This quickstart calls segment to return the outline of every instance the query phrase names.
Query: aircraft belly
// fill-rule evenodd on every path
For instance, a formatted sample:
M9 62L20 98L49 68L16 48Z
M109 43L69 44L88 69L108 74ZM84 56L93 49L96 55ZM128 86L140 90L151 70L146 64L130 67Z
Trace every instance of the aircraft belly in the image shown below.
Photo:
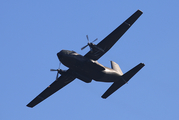
M107 82L115 82L120 80L121 79L121 75L115 71L111 69L106 68L106 69L101 72L104 74L100 79L96 79L96 81Z
M90 79L92 80L93 78L95 81L108 82L112 82L116 81L120 79L120 75L115 70L105 67L96 61L86 58L80 55L76 56L75 54L75 56L71 56L61 57L60 60L62 63L64 65L74 71L74 75L79 79L86 82L91 82Z
M100 79L105 75L103 74L105 73L101 72L102 71L96 68L85 64L85 65L80 66L82 65L79 66L75 69L74 70L80 74L92 79Z
M63 63L62 64L74 71L74 75L75 74L78 76L84 76L80 78L86 78L84 77L91 79L101 79L104 75L104 73L100 71L104 70L103 66L101 66L90 60L83 57L84 58L79 59L73 58L68 59L62 58L59 60ZM85 81L84 79L83 81Z

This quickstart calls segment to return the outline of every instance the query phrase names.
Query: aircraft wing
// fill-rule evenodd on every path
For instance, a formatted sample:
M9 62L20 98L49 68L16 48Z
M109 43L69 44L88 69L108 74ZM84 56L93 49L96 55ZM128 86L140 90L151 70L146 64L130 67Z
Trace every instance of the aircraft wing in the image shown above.
M74 77L69 74L70 70L67 70L67 72L63 74L49 86L35 98L26 106L31 107L33 107L44 100L45 99L57 91L65 86L71 82L76 78Z
M117 42L122 36L132 25L142 14L143 12L139 10L138 10L125 21L112 32L105 38L99 43L98 42L97 47L100 49L94 49L92 52L90 51L84 56L90 59L97 60L102 56Z

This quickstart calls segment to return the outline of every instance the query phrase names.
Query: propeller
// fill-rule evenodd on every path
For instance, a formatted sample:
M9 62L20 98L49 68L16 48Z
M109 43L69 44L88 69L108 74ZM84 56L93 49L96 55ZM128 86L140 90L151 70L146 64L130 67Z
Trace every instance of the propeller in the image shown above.
M59 64L59 69L50 69L50 71L57 71L56 80L58 79L59 72L60 74L62 70L60 69L61 61Z
M88 46L93 45L91 44L97 40L99 39L97 37L94 41L93 40L90 44L88 35L86 35L88 43L88 44L81 48L81 50L82 50Z

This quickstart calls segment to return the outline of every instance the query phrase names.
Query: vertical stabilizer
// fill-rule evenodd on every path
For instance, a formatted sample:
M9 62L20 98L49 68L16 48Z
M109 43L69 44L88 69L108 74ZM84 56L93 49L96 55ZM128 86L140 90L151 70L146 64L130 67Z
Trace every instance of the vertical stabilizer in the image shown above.
M123 73L118 64L113 61L111 61L111 68L118 72L122 77Z

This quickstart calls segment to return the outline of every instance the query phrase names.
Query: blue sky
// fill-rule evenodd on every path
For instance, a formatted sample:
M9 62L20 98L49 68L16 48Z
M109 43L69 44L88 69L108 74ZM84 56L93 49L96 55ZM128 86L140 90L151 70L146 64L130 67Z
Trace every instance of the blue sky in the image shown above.
M55 0L51 1L33 0L29 1L15 0L17 1L9 0L10 1L0 0L0 52L1 56L0 61L0 86L1 95L0 110L0 119L5 120L11 120L15 119L20 120L44 119L42 120L57 119L70 120L74 119L79 120L98 120L100 119L107 120L111 119L116 120L120 119L125 120L142 120L161 119L166 120L170 119L175 120L179 118L178 110L179 106L179 73L179 54L179 38L178 34L179 28L179 9L177 0L169 0L161 1L152 0L148 1L136 0L137 1L127 0L122 1L116 0L109 1L105 0L102 1L98 0L73 1L67 0L62 2ZM142 10L143 14L113 47L110 51L105 54L98 62L110 68L110 60L117 62L124 73L136 65L141 62L145 63L145 67L125 85L113 94L107 99L102 99L101 95L107 90L111 83L93 82L87 84L77 79L32 109L25 106L29 102L55 80L56 72L50 72L50 68L58 68L59 62L56 53L63 49L73 50L83 55L89 51L89 47L82 51L79 49L87 44L86 35L88 34L91 41L97 38L96 44L105 37L138 9ZM60 69L67 69L62 64Z

